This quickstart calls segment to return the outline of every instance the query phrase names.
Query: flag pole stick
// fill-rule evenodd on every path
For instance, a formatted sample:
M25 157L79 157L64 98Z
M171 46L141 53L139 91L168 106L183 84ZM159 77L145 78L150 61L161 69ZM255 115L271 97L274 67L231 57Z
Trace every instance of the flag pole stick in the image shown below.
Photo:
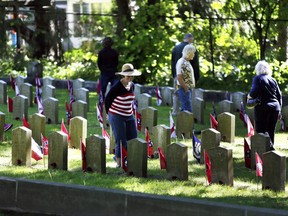
M44 148L43 151L43 161L44 169L46 167L45 164L45 159Z

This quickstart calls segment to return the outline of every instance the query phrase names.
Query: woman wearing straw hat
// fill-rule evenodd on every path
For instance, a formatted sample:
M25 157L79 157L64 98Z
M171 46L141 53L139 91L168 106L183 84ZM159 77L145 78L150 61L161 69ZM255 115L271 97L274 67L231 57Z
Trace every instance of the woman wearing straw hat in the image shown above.
M115 74L124 76L112 86L105 99L105 109L108 114L108 118L112 128L116 143L115 150L115 159L118 167L120 167L121 155L120 147L121 149L120 143L127 149L127 141L132 139L137 138L137 132L136 125L133 113L133 109L132 105L135 98L134 91L134 84L132 81L134 76L140 76L141 72L135 69L132 64L127 63L122 66L122 71Z

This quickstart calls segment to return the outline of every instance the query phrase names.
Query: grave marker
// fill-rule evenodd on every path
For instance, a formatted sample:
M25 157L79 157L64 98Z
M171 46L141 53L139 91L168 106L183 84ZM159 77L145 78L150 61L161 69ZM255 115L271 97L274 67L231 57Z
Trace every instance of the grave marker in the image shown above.
M153 143L153 153L156 151L158 151L158 147L161 147L163 151L164 155L166 155L167 151L167 146L171 144L171 132L170 128L165 125L157 125L152 128L152 134L151 139Z
M232 96L233 107L234 111L239 111L241 108L241 103L242 101L245 105L246 103L246 94L245 94L241 92L234 92L230 95Z
M221 133L221 140L225 142L234 143L235 139L235 115L232 114L227 112L226 112L219 114L217 117L218 122L218 126L217 130Z
M54 80L55 82L54 78L50 77L47 77L43 78L43 86L44 88L49 85L54 86Z
M56 88L54 86L50 85L45 85L47 86L43 86L42 91L42 100L48 99L50 97L55 98L56 92L55 94Z
M204 100L198 97L197 96L194 100L193 105L193 110L194 118L196 119L197 123L205 124L204 123L204 108L205 104Z
M7 83L5 81L1 80L0 81L0 104L7 104Z
M80 116L77 116L72 118L71 117L69 129L70 139L69 147L73 148L80 149L80 139L82 140L85 146L86 146L87 130L87 120L84 118Z
M223 100L218 103L219 113L220 114L224 112L233 113L233 102L228 100Z
M218 131L212 128L208 128L208 129L201 131L201 152L200 163L203 164L204 162L204 148L207 152L210 149L217 147L220 145L221 137L221 133Z
M147 177L147 143L145 140L138 138L134 138L136 139L129 140L127 144L128 164L128 170L127 175L132 175L136 177Z
M73 103L72 104L72 115L73 117L80 116L86 119L87 119L87 109L88 105L85 101L79 100L78 100Z
M5 118L5 114L4 113L0 111L0 141L3 141L4 139L4 132Z
M232 149L226 149L228 148L218 146L214 148L207 150L212 166L212 183L222 184L224 185L233 186L233 154Z
M263 153L263 172L262 189L269 189L275 191L285 191L286 181L286 156L276 151L268 151L270 152Z
M42 143L41 134L44 135L45 135L46 117L44 115L37 113L36 113L32 115L30 119L30 125L32 132L32 136L36 143L40 144Z
M162 93L163 95L162 100L162 104L166 105L167 106L173 106L173 98L174 88L170 87L164 87Z
M34 98L33 97L33 88L31 84L29 83L23 83L22 85L21 83L20 90L20 95L23 95L27 97L28 101L28 105L29 107L33 107Z
M31 160L32 152L31 148L32 138L32 131L24 126L20 126L12 130L12 165L17 166L17 165L22 166L31 166Z
M86 157L87 171L88 171L96 172L104 174L106 173L106 153L105 138L101 137L103 136L95 135L89 136L91 137L86 138Z
M152 96L146 93L144 93L139 96L138 105L138 109L141 114L142 112L142 110L152 106Z
M85 82L83 79L79 78L77 79L72 81L73 85L73 93L76 99L78 96L78 89L80 88L84 88Z
M179 143L173 143L167 147L167 152L166 156L167 164L167 171L168 179L187 180L188 180L188 153L187 146L183 144Z
M89 90L85 88L79 88L77 91L77 96L76 101L79 100L83 101L87 103L87 112L89 112L90 101L89 98Z
M51 123L58 124L58 117L59 107L59 103L58 99L50 97L50 98L47 99L43 101L43 105L44 113L45 114L47 123Z
M176 134L178 138L182 138L183 137L189 139L193 138L192 137L192 132L194 125L194 114L190 112L186 111L182 111L177 114L176 125Z
M28 118L28 98L26 96L22 95L17 95L19 96L15 96L15 98L13 100L13 118L16 119L23 119L23 117L24 115L27 120Z
M48 169L52 169L67 170L68 168L68 135L60 131L57 131L52 133L49 136L49 142L48 161Z
M263 156L263 153L270 151L270 138L268 134L259 133L255 133L255 135L251 136L251 169L256 169L255 160L255 152L257 152L262 160Z
M145 128L148 128L148 131L152 131L152 128L157 125L158 115L158 110L153 107L148 107L144 109L142 109L141 130L141 131L145 131Z

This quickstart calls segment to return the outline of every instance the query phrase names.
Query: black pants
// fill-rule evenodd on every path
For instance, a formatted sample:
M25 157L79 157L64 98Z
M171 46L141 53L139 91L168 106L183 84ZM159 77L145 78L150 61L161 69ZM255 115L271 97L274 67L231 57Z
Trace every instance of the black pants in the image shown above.
M275 130L278 118L279 112L274 109L260 106L256 106L255 109L255 129L257 133L264 133L268 132L269 136L270 136L271 144L272 145L274 144L274 140Z

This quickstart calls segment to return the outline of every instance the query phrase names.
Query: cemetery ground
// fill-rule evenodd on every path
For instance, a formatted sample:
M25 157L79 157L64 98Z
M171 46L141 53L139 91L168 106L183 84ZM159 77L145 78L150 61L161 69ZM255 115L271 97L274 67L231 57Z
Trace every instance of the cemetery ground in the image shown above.
M246 169L244 162L244 149L243 147L244 139L247 135L247 131L239 117L239 112L235 112L236 125L235 132L235 142L231 143L221 142L220 146L230 147L233 151L234 181L234 187L215 184L207 185L204 165L199 165L193 156L192 151L192 140L180 138L177 139L171 138L171 143L178 142L188 146L188 181L168 180L166 174L166 170L161 170L159 159L148 159L147 178L137 178L132 176L128 176L120 169L115 167L115 163L112 158L112 154L106 155L106 174L82 172L81 152L77 149L68 149L68 171L56 170L47 169L48 158L45 156L44 160L36 161L32 159L32 167L13 166L11 164L12 129L4 133L4 141L0 143L0 175L3 176L17 178L34 179L46 181L99 187L153 194L210 200L218 202L288 210L288 196L287 192L275 192L268 190L262 190L261 177L256 177L255 170ZM96 134L101 135L101 129L96 114L96 103L98 100L98 96L95 92L90 92L90 108L87 117L87 137ZM69 101L69 93L65 90L57 89L56 98L59 99L59 124L46 124L45 135L55 131L60 131L62 117L66 123L65 101ZM280 132L278 122L275 138L275 149L288 157L288 136L287 132ZM158 124L170 125L169 118L169 113L172 107L164 106L157 106L155 97L153 100L153 107L158 110ZM201 131L210 127L209 114L212 110L212 102L206 102L204 124L195 123L195 130ZM5 117L6 123L13 123L13 129L22 126L22 121L17 121L13 119L13 114L7 112L7 105L0 104L0 111L5 113ZM37 112L37 107L34 103L33 107L29 107L29 116ZM8 96L12 97L15 93L8 89ZM145 134L141 132L138 137L145 140ZM196 136L201 140L201 135ZM177 117L173 117L175 123ZM217 103L216 105L216 114L217 112Z

